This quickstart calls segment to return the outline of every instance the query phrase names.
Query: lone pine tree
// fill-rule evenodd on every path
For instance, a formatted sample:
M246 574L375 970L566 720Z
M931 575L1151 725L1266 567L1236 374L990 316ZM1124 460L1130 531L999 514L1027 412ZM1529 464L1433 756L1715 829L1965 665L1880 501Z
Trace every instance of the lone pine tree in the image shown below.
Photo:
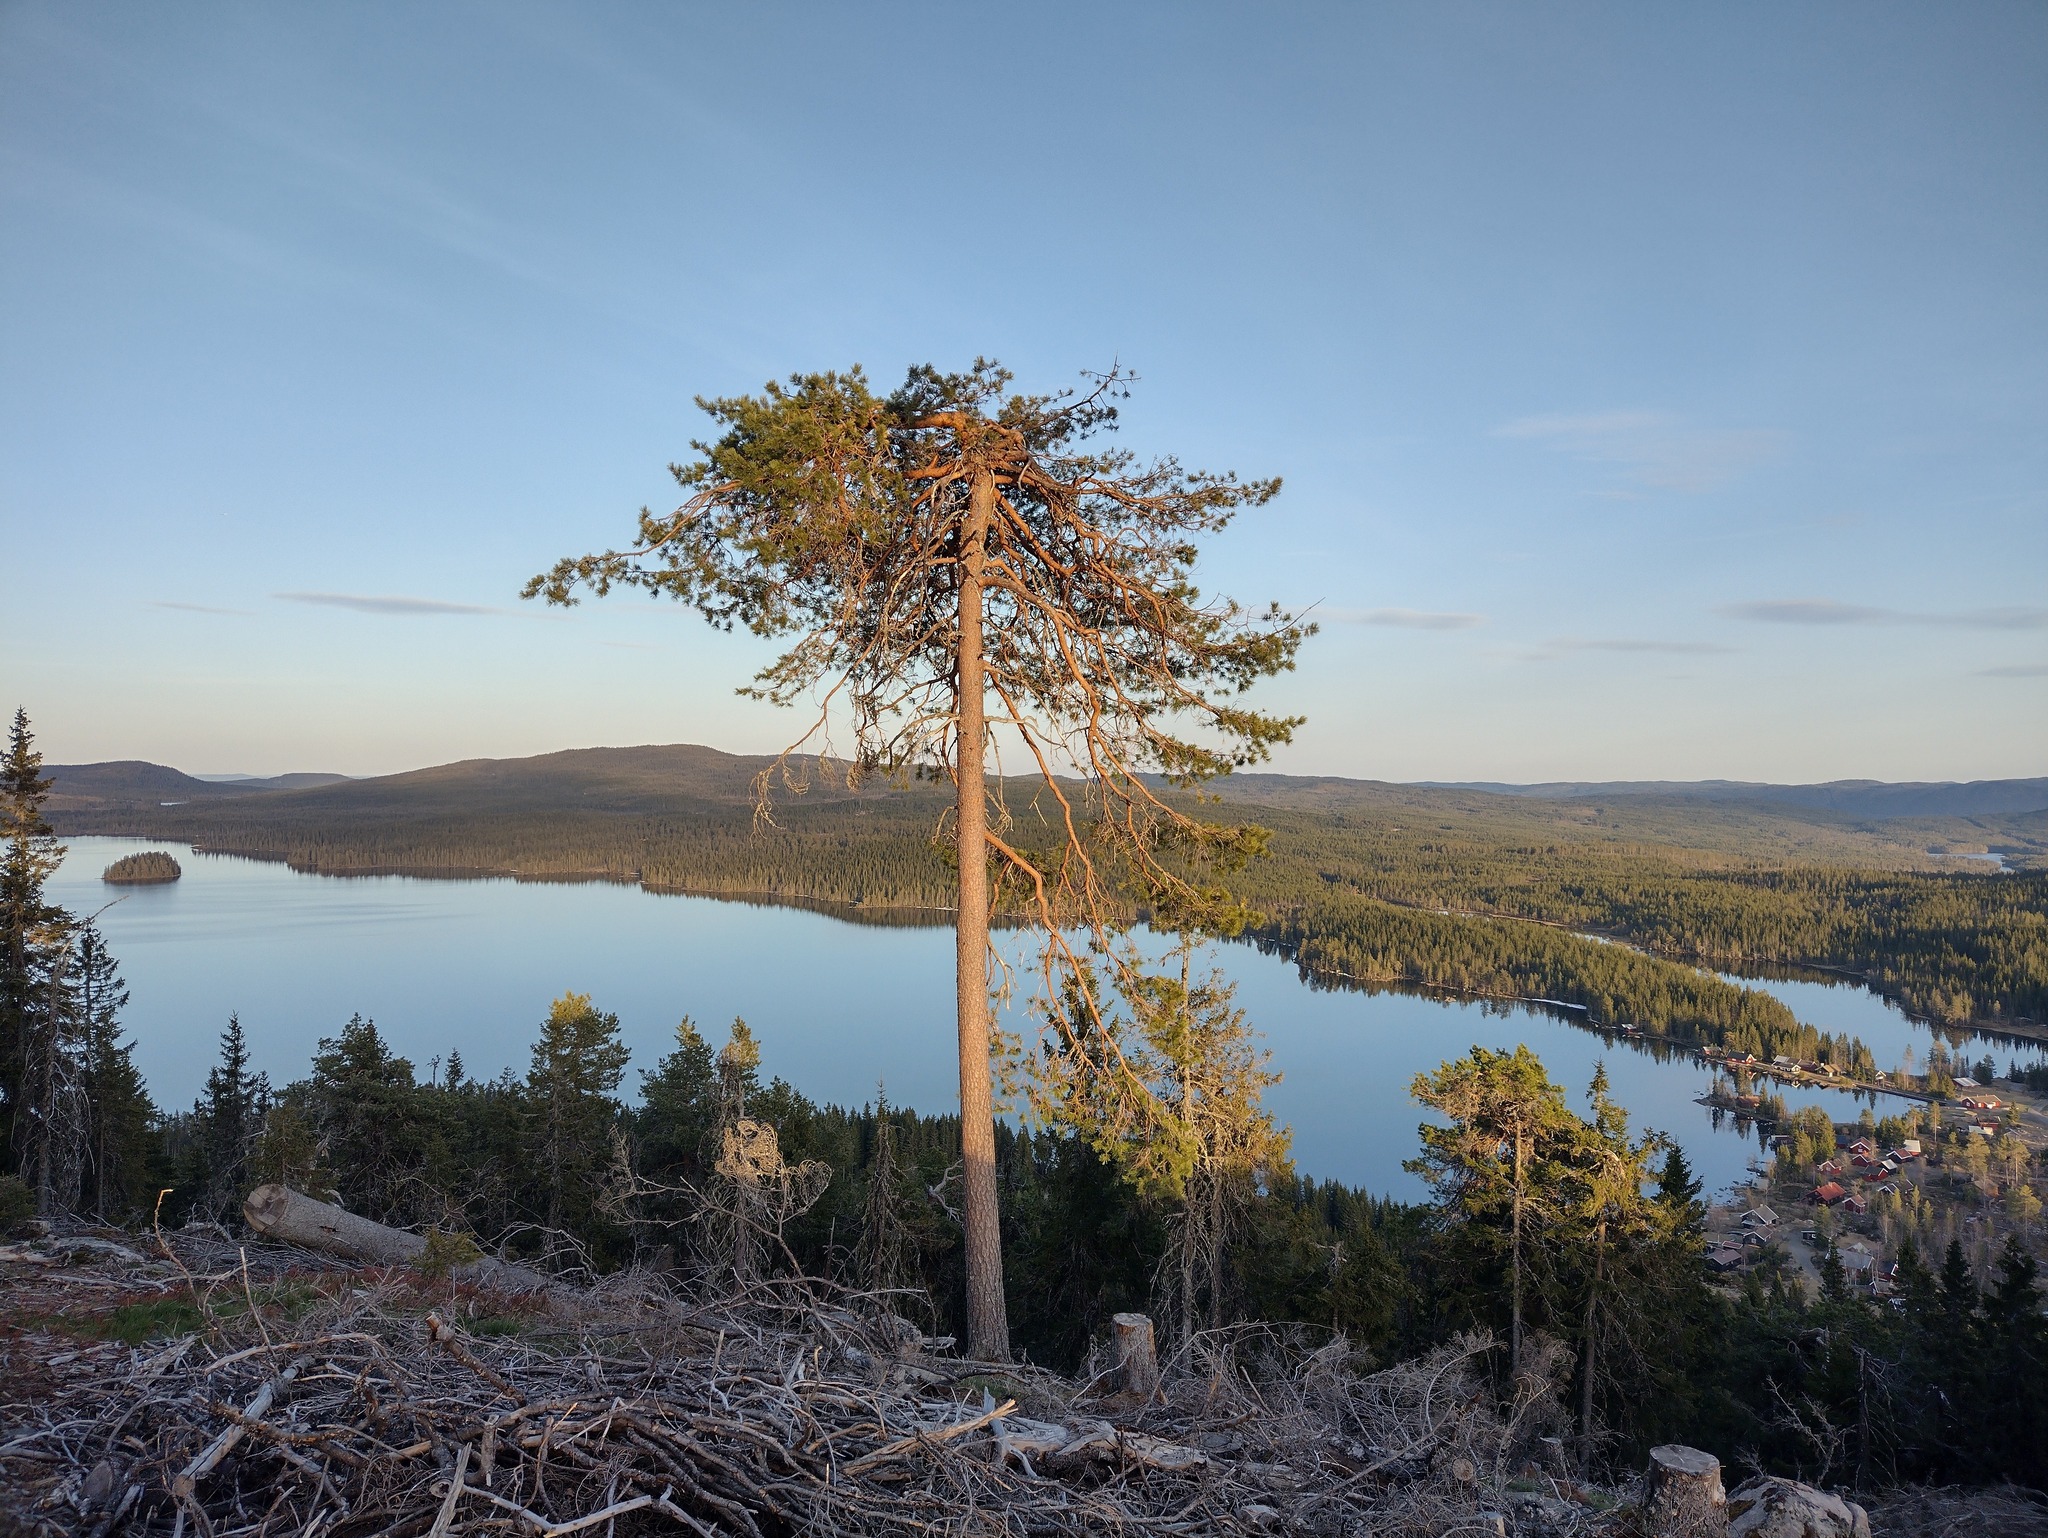
M1115 424L1126 376L1098 376L1083 393L1006 395L1011 375L981 359L962 374L916 366L893 395L876 396L861 370L796 376L757 395L698 402L724 431L673 472L687 500L670 514L642 513L635 547L564 560L528 584L526 596L573 604L578 587L636 586L690 604L715 625L793 641L744 693L788 707L808 698L818 714L780 760L783 786L801 788L791 756L809 748L824 763L837 729L850 732L843 761L850 783L874 774L933 773L953 780L952 841L958 852L957 989L968 1343L981 1358L1008 1357L997 1204L988 1014L991 877L1016 884L1043 931L1048 988L1056 966L1078 976L1081 962L1065 935L1078 926L1105 948L1134 898L1168 926L1231 932L1245 917L1216 872L1262 847L1263 830L1205 822L1165 793L1261 760L1299 724L1234 702L1256 679L1287 669L1309 628L1276 608L1258 616L1195 586L1196 536L1221 530L1241 507L1269 501L1279 481L1245 481L1087 445ZM991 748L1019 753L1038 778L1027 821L1014 817L986 770Z

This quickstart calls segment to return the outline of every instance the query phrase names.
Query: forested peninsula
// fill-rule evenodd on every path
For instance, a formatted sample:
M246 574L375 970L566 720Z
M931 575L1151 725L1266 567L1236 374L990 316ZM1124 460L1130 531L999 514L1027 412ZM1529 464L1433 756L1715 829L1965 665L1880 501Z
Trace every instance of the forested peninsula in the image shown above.
M1775 1000L1699 971L1789 964L1850 972L1937 1024L2034 1032L2048 1019L2048 781L1996 782L1995 788L1877 787L1814 798L1807 787L1559 787L1543 793L1256 775L1221 782L1222 796L1272 832L1268 851L1232 879L1260 916L1250 931L1323 979L1552 1000L1582 1008L1594 1023L1629 1024L1683 1041L1855 1065L1853 1044L1816 1037ZM823 904L869 922L939 921L949 910L953 879L941 822L949 795L933 784L871 784L849 791L830 765L771 787L768 818L760 817L754 782L772 761L677 746L573 751L520 760L476 760L377 779L240 791L148 764L56 766L49 816L61 832L143 835L339 875L379 873L632 881L659 890ZM1043 811L1023 787L1009 809L1024 838ZM2011 869L1931 852L1997 847Z

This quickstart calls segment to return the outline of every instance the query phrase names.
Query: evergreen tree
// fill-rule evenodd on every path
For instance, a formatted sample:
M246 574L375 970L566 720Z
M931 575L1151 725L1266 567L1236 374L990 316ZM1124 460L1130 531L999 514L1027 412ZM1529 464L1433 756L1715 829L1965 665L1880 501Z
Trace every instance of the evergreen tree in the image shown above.
M1657 1226L1652 1204L1644 1198L1653 1155L1664 1143L1655 1133L1632 1141L1626 1111L1612 1099L1604 1061L1598 1065L1588 1094L1594 1116L1576 1129L1575 1148L1563 1159L1561 1198L1554 1204L1561 1226L1552 1254L1578 1262L1564 1274L1583 1298L1579 1322L1580 1434L1583 1460L1591 1461L1595 1448L1596 1407L1604 1389L1619 1376L1616 1363L1643 1362L1649 1322L1660 1318L1650 1299L1659 1278L1649 1261Z
M1179 1336L1191 1338L1203 1313L1210 1328L1221 1326L1225 1309L1226 1257L1260 1185L1289 1177L1288 1138L1260 1103L1264 1091L1279 1080L1241 1011L1233 1007L1234 988L1215 972L1199 980L1192 976L1193 939L1184 935L1178 947L1176 971L1129 977L1122 986L1129 1019L1098 1013L1080 985L1069 990L1066 1019L1031 1066L1030 1096L1041 1119L1079 1134L1145 1198L1174 1205L1169 1275ZM1072 1045L1099 1032L1108 1039L1099 1049L1074 1051Z
M1695 1177L1683 1148L1675 1142L1669 1145L1657 1182L1658 1192L1657 1199L1674 1222L1687 1227L1698 1228L1704 1224L1706 1214L1704 1205L1699 1201L1703 1188L1701 1182Z
M1239 698L1256 679L1288 670L1311 625L1205 598L1192 581L1197 536L1223 530L1239 508L1269 501L1279 483L1186 471L1171 458L1147 464L1089 441L1113 428L1125 375L1098 376L1080 397L1012 394L1007 370L983 359L961 374L917 366L891 398L876 397L859 368L770 383L763 395L699 402L725 431L675 474L689 501L667 518L642 512L636 549L565 559L529 583L525 594L571 604L579 587L640 586L692 605L712 623L795 640L749 692L782 705L829 697L853 733L852 774L932 771L954 782L956 993L969 1349L982 1360L1008 1359L992 1098L989 1007L990 867L1021 889L1044 938L1046 967L1083 981L1067 932L1083 926L1106 954L1126 955L1116 937L1136 897L1169 925L1236 932L1250 914L1213 876L1263 847L1264 829L1207 824L1160 791L1156 775L1186 787L1264 759L1300 722L1249 710ZM1007 818L987 782L991 713L1020 740L1044 791L1037 846ZM826 725L822 716L782 762Z
M1532 1252L1542 1226L1555 1215L1562 1186L1562 1162L1569 1158L1578 1122L1535 1054L1520 1044L1510 1054L1475 1046L1466 1058L1443 1064L1434 1075L1417 1075L1410 1090L1416 1099L1446 1117L1450 1125L1421 1124L1422 1155L1403 1166L1431 1183L1455 1233L1468 1244L1480 1263L1504 1259L1508 1272L1510 1358L1514 1371L1521 1369Z
M524 1090L527 1118L527 1144L546 1228L594 1230L600 1184L612 1156L612 1133L620 1123L621 1109L614 1096L630 1054L619 1037L618 1016L595 1010L588 995L566 993L554 1003L534 1049Z
M75 958L71 971L88 1117L85 1206L103 1218L119 1218L148 1203L152 1191L152 1131L157 1113L132 1057L133 1045L123 1041L119 1015L128 1002L128 989L97 927L89 922L77 926Z
M268 1082L261 1073L250 1073L246 1038L237 1013L233 1014L220 1040L220 1062L209 1071L204 1092L193 1109L198 1131L198 1198L206 1211L217 1218L236 1210L246 1193L248 1163L261 1129L268 1098Z
M36 1104L51 1098L57 1049L47 985L64 914L45 899L45 885L65 854L41 811L53 783L40 772L43 760L24 710L16 709L0 769L0 947L0 1135L0 1159L46 1187L50 1160L39 1130L47 1125L33 1114Z
M1986 1399L1994 1411L1987 1419L1986 1474L2039 1485L2048 1475L2048 1347L2048 1316L2044 1316L2038 1264L2017 1235L2009 1235L2000 1252L1998 1281L1982 1298L1986 1322Z
M718 1113L719 1081L713 1054L689 1016L683 1017L676 1028L675 1047L658 1061L654 1069L641 1072L641 1107L633 1119L638 1169L656 1182L698 1184L705 1173L704 1149Z
M331 1171L344 1205L382 1220L413 1213L407 1202L407 1185L419 1175L428 1139L427 1106L417 1100L413 1064L392 1052L373 1022L357 1014L347 1022L338 1036L320 1040L303 1100L322 1166Z

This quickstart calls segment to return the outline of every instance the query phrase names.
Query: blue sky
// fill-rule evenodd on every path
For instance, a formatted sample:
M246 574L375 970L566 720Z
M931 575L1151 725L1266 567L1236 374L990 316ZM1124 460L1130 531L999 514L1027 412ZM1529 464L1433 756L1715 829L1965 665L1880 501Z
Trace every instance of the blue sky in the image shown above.
M143 757L201 772L373 771L603 743L693 740L750 752L779 746L787 719L732 695L763 654L638 597L551 614L516 601L519 583L560 555L619 542L700 428L691 398L857 361L886 383L911 363L999 356L1040 389L1119 360L1141 375L1126 442L1288 482L1282 498L1215 545L1205 577L1240 598L1321 604L1326 628L1268 700L1311 718L1277 768L1389 778L1976 778L2048 771L2048 6L1395 6L61 5L0 6L0 704L26 704L54 761Z

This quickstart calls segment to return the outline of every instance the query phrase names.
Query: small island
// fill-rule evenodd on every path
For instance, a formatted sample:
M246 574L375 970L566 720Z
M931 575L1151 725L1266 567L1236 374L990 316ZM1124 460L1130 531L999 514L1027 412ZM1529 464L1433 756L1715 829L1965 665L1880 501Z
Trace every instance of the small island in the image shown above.
M116 884L150 884L177 881L182 875L181 867L170 854L160 851L147 851L122 857L107 867L103 873L103 881Z

